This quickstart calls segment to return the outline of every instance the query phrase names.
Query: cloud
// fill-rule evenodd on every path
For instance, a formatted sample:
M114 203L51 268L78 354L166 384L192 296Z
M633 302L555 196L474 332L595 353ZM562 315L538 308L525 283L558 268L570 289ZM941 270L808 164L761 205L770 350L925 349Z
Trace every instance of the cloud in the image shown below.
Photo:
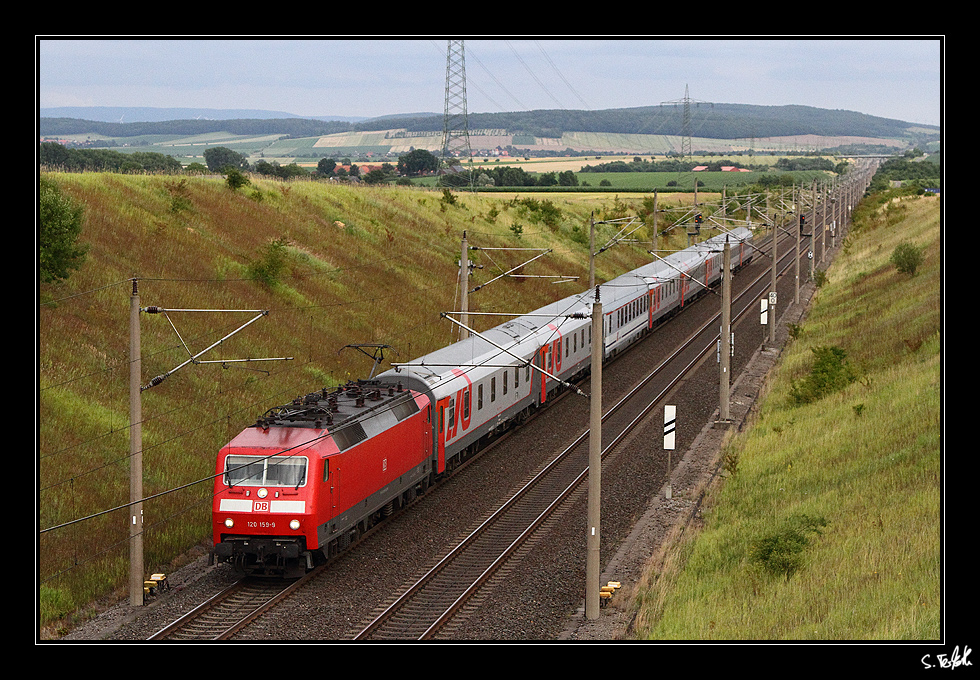
M468 109L473 112L546 108L615 108L654 105L683 98L687 87L693 100L770 105L798 104L851 111L938 125L941 107L941 40L776 39L750 40L717 38L592 40L507 37L465 41ZM305 115L378 115L443 110L445 81L446 39L289 39L73 40L41 38L38 56L40 106L74 105L239 108L263 108Z

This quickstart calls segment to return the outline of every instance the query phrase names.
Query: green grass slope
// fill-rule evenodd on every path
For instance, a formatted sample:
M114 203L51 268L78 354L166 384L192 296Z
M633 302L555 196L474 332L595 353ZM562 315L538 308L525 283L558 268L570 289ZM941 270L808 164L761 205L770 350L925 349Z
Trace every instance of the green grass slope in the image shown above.
M668 556L650 569L638 600L636 638L647 640L935 641L942 639L942 382L941 253L940 198L890 196L877 200L866 199L842 250L814 299L811 312L787 348L754 425L732 441L726 455L725 481L708 496L702 530L685 533ZM890 260L897 245L908 242L920 248L925 258L914 275L899 272Z

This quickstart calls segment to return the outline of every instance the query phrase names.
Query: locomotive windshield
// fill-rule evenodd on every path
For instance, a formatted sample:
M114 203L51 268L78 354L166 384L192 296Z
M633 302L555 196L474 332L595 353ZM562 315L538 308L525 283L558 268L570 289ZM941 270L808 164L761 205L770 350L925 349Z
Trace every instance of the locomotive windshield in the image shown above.
M237 455L228 455L225 461L224 482L230 486L281 486L298 487L305 484L308 460L304 457L292 456L286 457L276 456L268 457Z

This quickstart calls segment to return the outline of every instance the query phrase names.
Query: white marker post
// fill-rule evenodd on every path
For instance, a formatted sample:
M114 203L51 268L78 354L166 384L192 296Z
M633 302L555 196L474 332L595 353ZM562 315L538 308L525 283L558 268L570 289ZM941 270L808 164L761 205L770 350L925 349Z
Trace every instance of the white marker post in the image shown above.
M763 332L763 344L764 346L767 334L766 326L768 325L768 299L763 297L760 301L761 305L760 314L760 321Z
M676 405L666 405L664 408L664 448L668 453L667 483L665 497L668 499L672 498L671 479L671 452L675 447L676 413Z

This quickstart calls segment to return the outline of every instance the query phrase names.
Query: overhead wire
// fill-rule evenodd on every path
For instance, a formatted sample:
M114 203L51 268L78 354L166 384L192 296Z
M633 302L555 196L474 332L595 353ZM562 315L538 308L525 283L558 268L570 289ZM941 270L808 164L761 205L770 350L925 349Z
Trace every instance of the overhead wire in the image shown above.
M557 104L559 108L564 109L564 106L545 85L531 68L527 64L509 40L507 43L514 55L529 74L548 96Z
M592 108L567 79L541 45L539 41L534 41L536 45L544 57L552 67L558 76L565 84L568 88L588 110Z

